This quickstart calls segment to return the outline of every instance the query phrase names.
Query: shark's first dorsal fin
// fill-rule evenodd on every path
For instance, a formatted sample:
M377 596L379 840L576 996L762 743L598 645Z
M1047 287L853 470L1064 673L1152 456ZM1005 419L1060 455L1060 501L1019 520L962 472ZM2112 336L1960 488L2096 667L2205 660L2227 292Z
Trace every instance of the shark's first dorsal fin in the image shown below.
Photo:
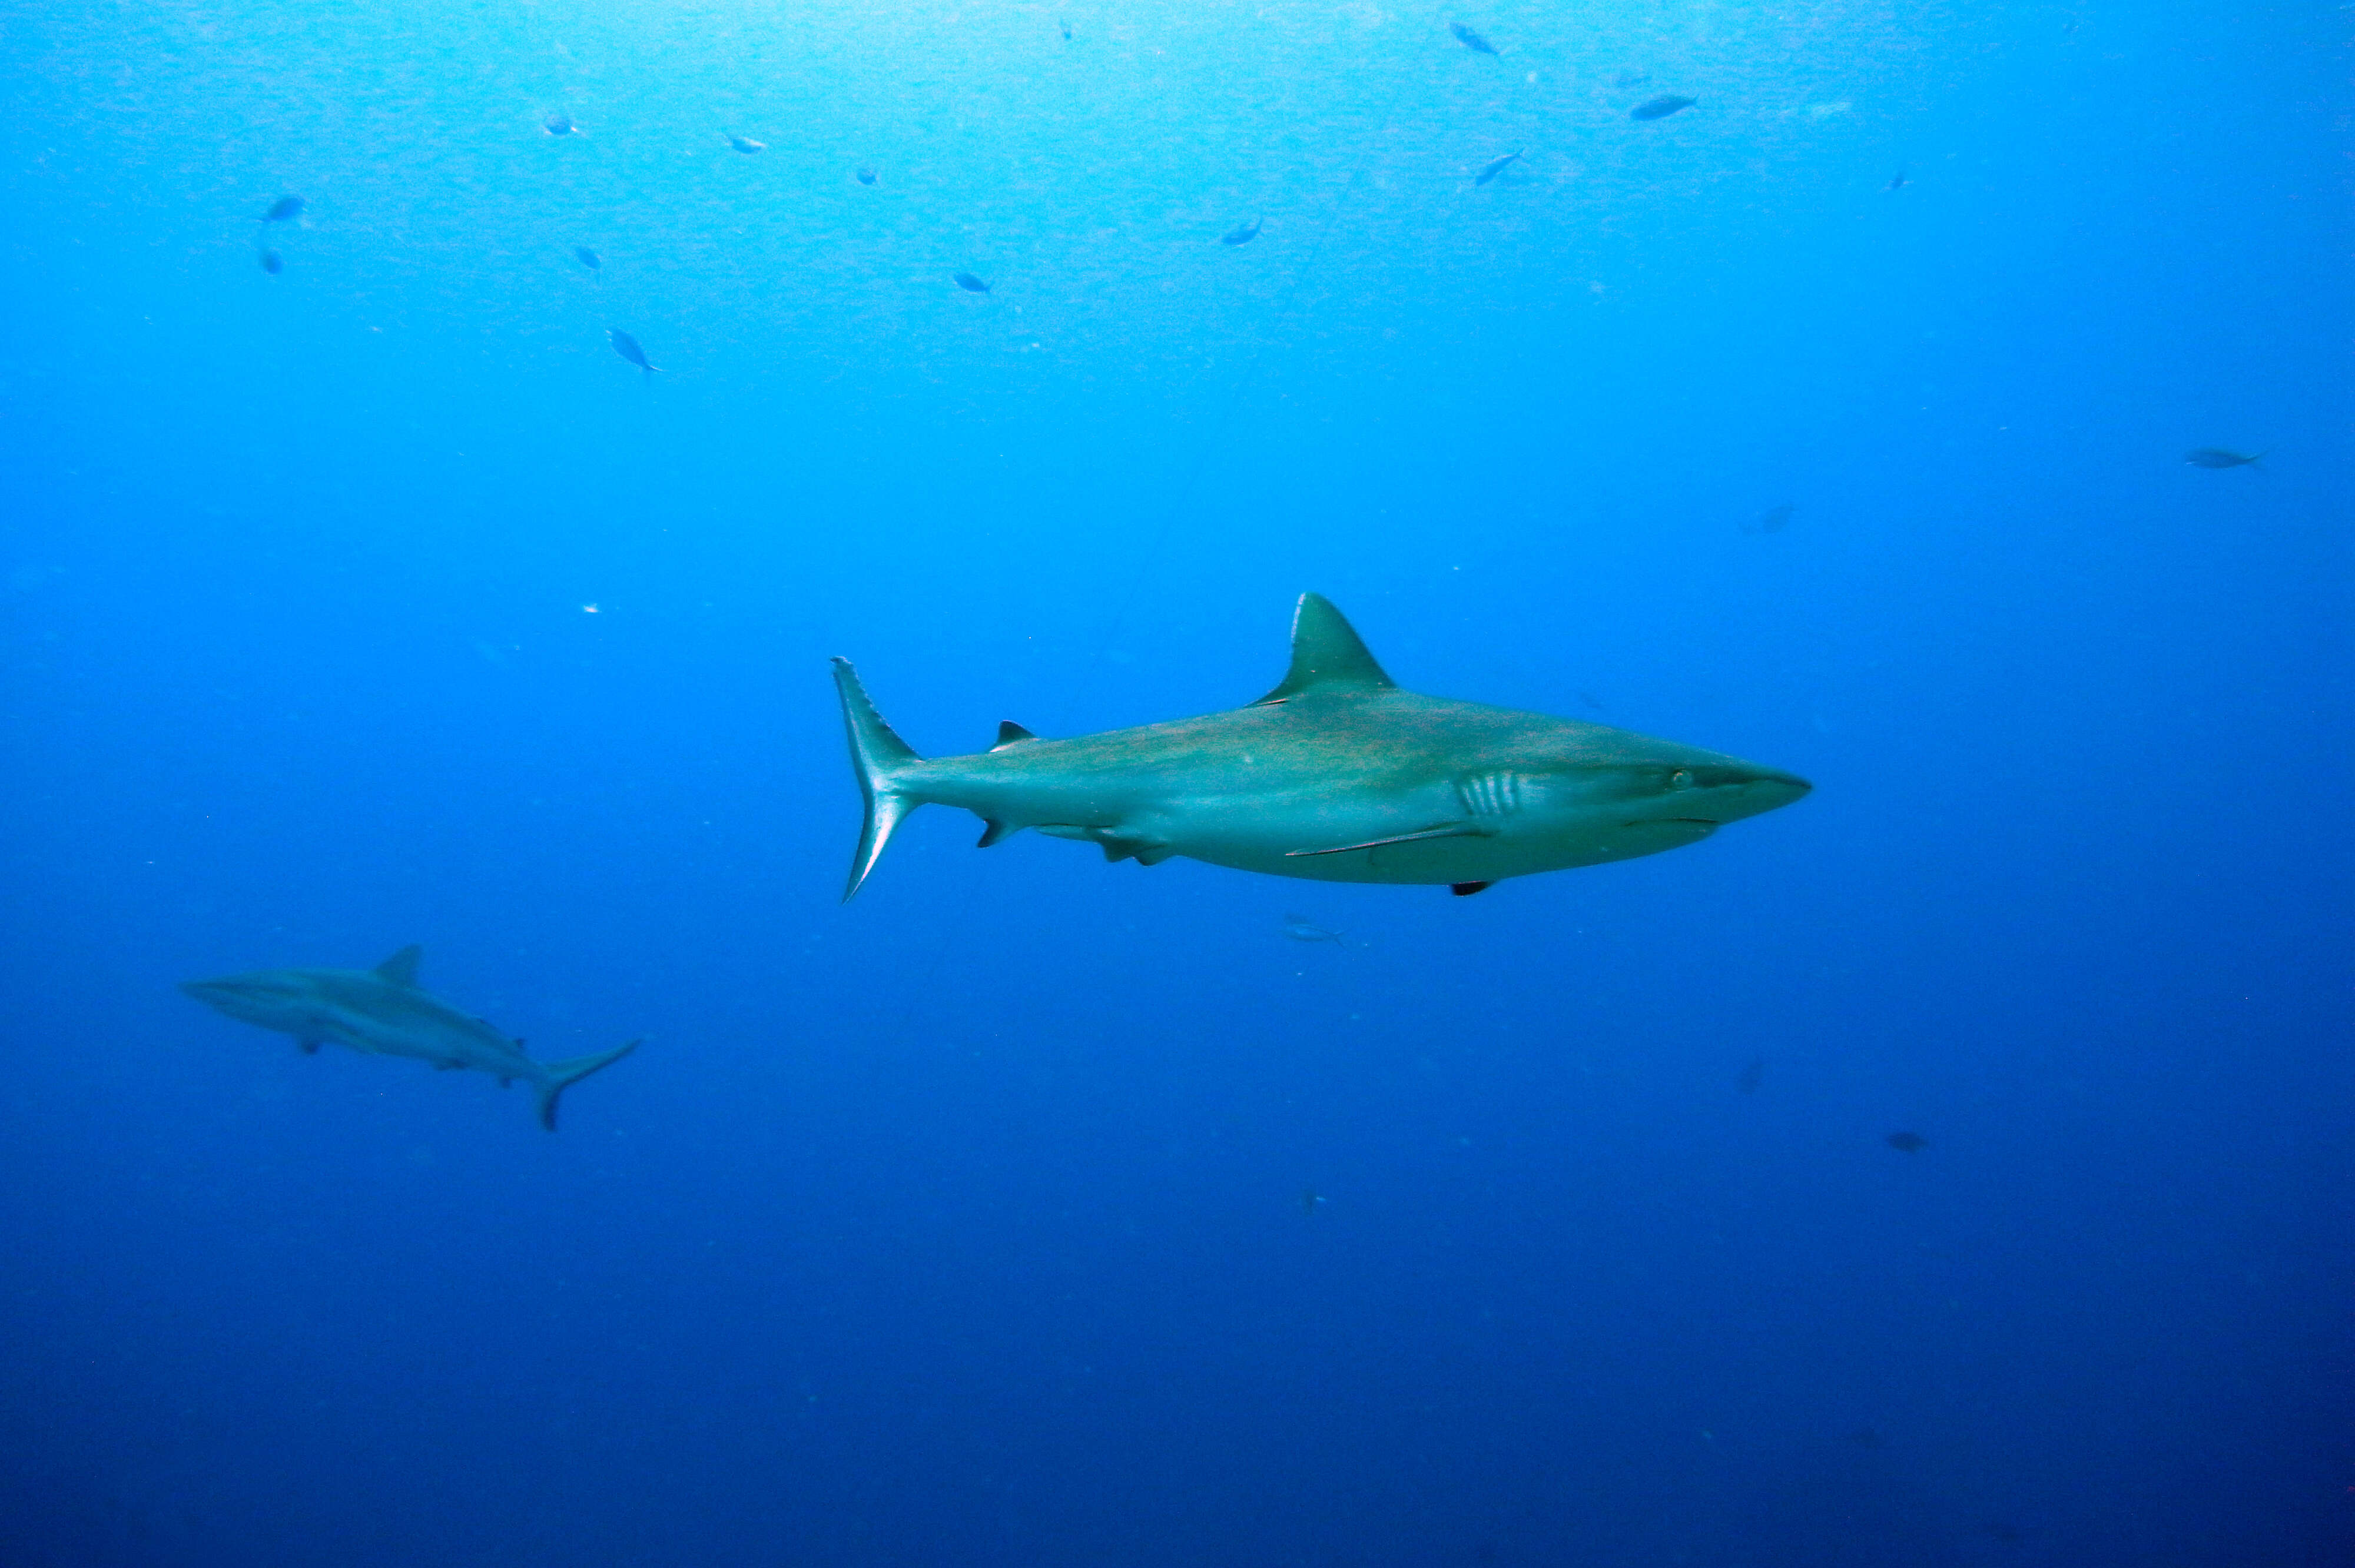
M386 981L412 988L417 985L417 971L421 953L421 947L413 943L400 950L376 967L375 973Z
M994 751L1024 743L1034 742L1038 739L1037 736L1023 726L1011 721L1001 721L997 739L990 749Z
M1293 627L1291 664L1285 679L1252 706L1284 701L1309 692L1365 692L1393 688L1393 684L1339 610L1320 594L1305 593L1298 602Z

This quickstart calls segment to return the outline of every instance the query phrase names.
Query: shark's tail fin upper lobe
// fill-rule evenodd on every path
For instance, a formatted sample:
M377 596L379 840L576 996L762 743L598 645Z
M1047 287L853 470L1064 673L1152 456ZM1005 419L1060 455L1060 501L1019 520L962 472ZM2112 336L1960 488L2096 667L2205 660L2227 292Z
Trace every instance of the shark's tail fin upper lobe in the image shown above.
M832 660L854 767L865 801L865 821L843 897L847 903L859 889L900 821L922 800L912 793L896 787L894 776L906 766L922 759L890 729L868 696L851 663L844 658Z
M617 1048L607 1052L542 1064L544 1075L538 1086L539 1120L543 1127L551 1131L556 1130L558 1098L565 1088L630 1054L642 1042L634 1040Z

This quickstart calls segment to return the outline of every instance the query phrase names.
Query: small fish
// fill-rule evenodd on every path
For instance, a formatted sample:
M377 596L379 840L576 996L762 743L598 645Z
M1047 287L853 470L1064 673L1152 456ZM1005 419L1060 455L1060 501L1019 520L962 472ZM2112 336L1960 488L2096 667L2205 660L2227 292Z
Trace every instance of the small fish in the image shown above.
M972 272L960 270L954 274L954 280L960 288L967 291L980 293L991 293L991 288L988 283Z
M1907 173L1902 169L1894 174L1882 188L1884 194L1891 194L1904 188L1908 182Z
M1874 1429L1869 1426L1859 1428L1849 1435L1849 1440L1859 1447L1877 1449L1886 1447L1885 1439Z
M548 114L542 122L544 131L547 135L560 137L575 134L577 129L567 114L559 111Z
M1916 1133L1900 1130L1887 1135L1884 1141L1894 1150L1910 1154L1915 1153L1928 1146L1928 1140Z
M1062 39L1067 42L1071 41L1073 37L1072 29L1067 20L1059 19L1059 26Z
M1304 1213L1312 1216L1327 1202L1326 1197L1312 1189L1305 1190L1301 1195L1301 1203Z
M1662 94L1647 100L1629 111L1631 120L1646 122L1663 119L1695 104L1698 101L1694 98L1670 94Z
M1765 1065L1765 1058L1754 1058L1743 1066L1737 1078L1736 1085L1738 1091L1745 1095L1756 1093L1762 1084Z
M1480 34L1461 22L1450 23L1450 31L1464 47L1472 51L1493 56L1497 53L1494 47Z
M602 263L598 253L591 248L584 246L574 246L571 251L577 261L585 268L593 271L601 270Z
M609 338L616 354L650 376L661 368L651 364L641 346L632 334L618 329L609 329Z
M304 198L296 195L285 195L277 199L262 215L261 221L267 223L289 221L300 217L306 206Z
M1582 689L1574 693L1580 701L1587 706L1597 711L1605 711L1605 705L1599 697L1585 690Z
M1263 217L1246 224L1240 224L1228 231L1221 237L1221 243L1231 247L1247 244L1256 238L1263 223Z
M855 172L855 176L861 185L872 186L877 183L879 172L874 164L862 164Z
M2203 447L2185 452L2184 461L2190 465L2207 470L2223 470L2257 463L2265 453L2244 455L2229 450Z
M1475 177L1475 186L1484 186L1493 181L1507 168L1522 156L1522 151L1517 149L1514 153L1494 159L1483 166Z
M1343 933L1316 925L1297 914L1285 914L1282 927L1285 936L1296 941L1310 943L1324 942L1345 946Z
M1615 90L1625 90L1648 83L1650 77L1649 73L1632 70L1623 70L1614 77L1612 85Z
M1742 525L1742 533L1755 535L1778 533L1787 526L1796 512L1795 504L1786 503L1771 508L1753 522Z
M280 274L282 268L282 259L276 250L265 248L261 250L259 256L259 263L262 270L272 275Z
M753 139L730 133L726 138L732 149L742 154L755 154L766 150L766 143Z

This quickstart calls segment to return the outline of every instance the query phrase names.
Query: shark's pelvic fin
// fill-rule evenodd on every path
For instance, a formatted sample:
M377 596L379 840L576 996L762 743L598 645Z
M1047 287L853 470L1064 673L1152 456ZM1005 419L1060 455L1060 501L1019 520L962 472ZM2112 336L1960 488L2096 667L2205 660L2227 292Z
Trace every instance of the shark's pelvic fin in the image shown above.
M1037 741L1038 736L1012 721L1001 721L997 739L990 749L994 751L1020 744Z
M1372 691L1391 688L1394 685L1339 610L1322 596L1312 592L1302 595L1295 612L1290 668L1284 680L1252 706L1282 702L1311 691Z
M1359 850L1368 850L1387 845L1429 840L1490 835L1487 831L1466 823L1449 823L1417 832L1331 848L1286 852L1286 859L1342 853Z
M374 971L378 977L391 983L414 988L418 984L417 974L422 947L412 943L380 963Z
M558 1098L565 1088L630 1054L642 1041L634 1040L620 1047L604 1053L542 1064L543 1076L537 1085L539 1121L549 1131L556 1131Z
M846 903L854 896L876 863L897 824L922 800L892 788L895 771L922 758L893 732L868 698L849 661L838 657L832 660L854 766L865 801L865 822L843 897Z
M985 819L985 830L976 845L979 849L990 847L1007 836L1011 831L1005 822L993 819Z

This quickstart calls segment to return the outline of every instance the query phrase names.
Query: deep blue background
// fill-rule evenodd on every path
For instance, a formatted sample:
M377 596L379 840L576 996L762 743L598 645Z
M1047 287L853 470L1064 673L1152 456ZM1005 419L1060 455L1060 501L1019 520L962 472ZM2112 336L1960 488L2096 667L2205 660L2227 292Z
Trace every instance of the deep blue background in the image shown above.
M2355 1063L2349 1039L2350 140L2346 16L2320 5L1487 6L764 7L67 4L8 21L0 114L0 713L7 1066L0 1132L0 1562L47 1564L2310 1564L2355 1554ZM1612 722L1801 771L1816 795L1691 851L1448 896L1123 864L1030 835L978 856L961 814L919 814L855 906L836 904L858 817L824 657L845 652L920 750L974 749L1003 716L1059 735L1232 706L1277 678L1293 596L1331 594L1403 684ZM428 986L562 1056L650 1034L639 1054L571 1093L556 1138L484 1077L292 1046L205 1012L174 981L264 964L367 965L420 940ZM285 190L311 201L265 276L253 217ZM2209 473L2179 460L2198 444L2272 450L2262 467ZM633 330L665 370L651 385L610 354L603 328ZM1624 110L1660 90L1701 101L1651 125ZM1346 946L1287 941L1290 913L1347 932Z

